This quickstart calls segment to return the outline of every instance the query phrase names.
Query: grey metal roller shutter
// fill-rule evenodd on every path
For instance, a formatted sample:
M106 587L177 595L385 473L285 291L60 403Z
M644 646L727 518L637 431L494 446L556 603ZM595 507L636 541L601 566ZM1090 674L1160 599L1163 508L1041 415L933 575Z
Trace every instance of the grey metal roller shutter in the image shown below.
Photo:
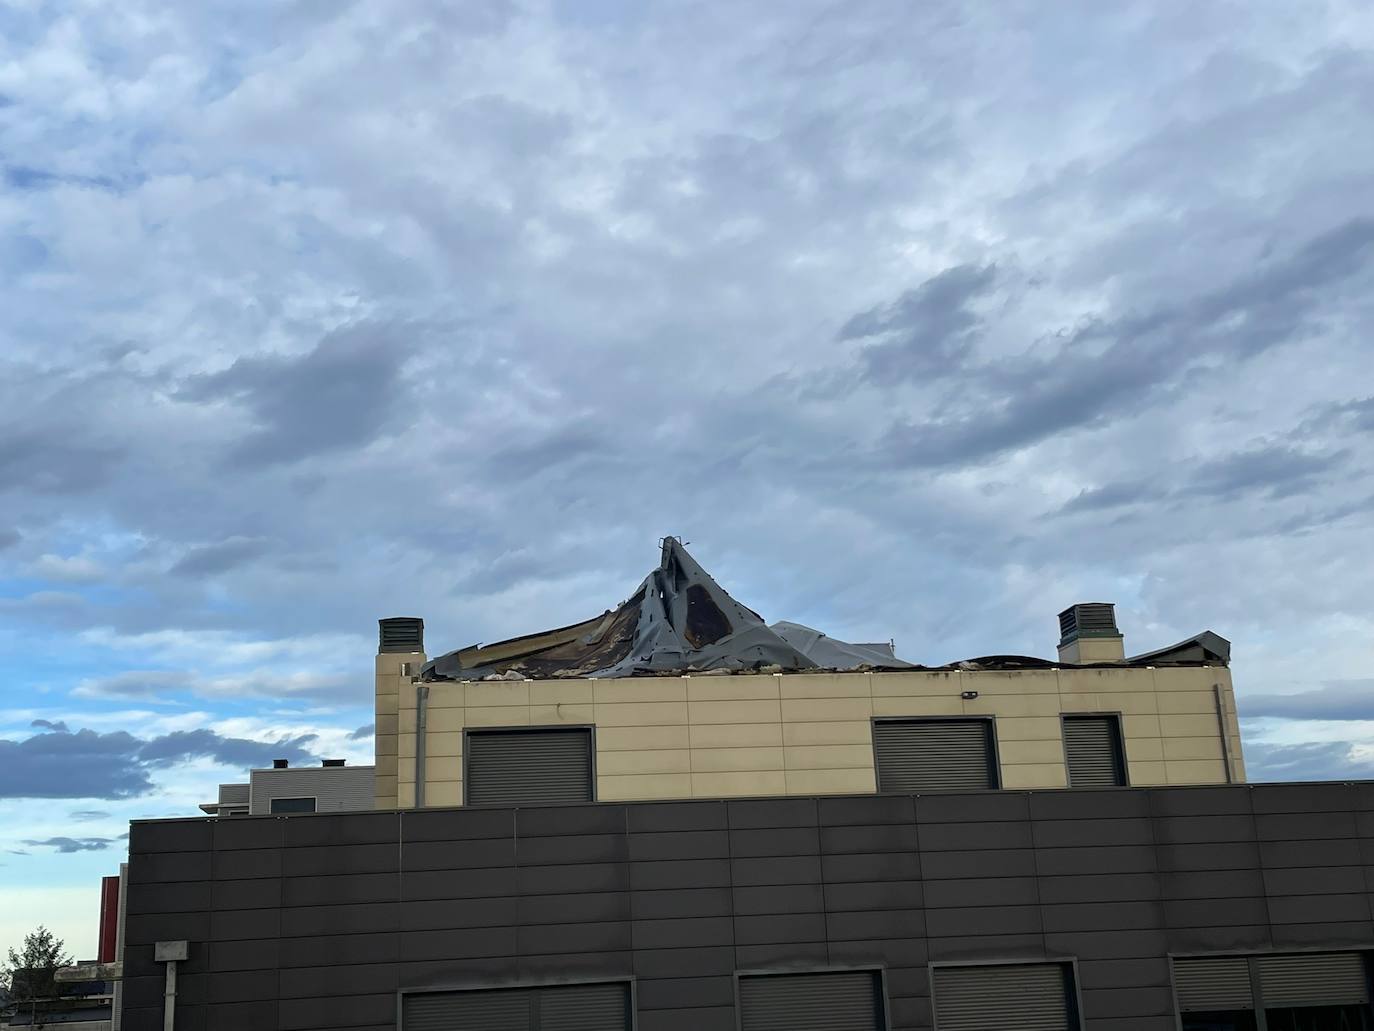
M1193 957L1173 960L1174 981L1179 1007L1182 1012L1249 1010L1255 1008L1248 961L1245 957Z
M743 976L739 983L741 1031L881 1031L884 1027L878 974L872 971Z
M992 740L992 726L990 720L936 720L884 721L874 723L875 755L881 792L914 792L997 788L998 780Z
M1006 1031L1013 1028L1023 1031L1071 1031L1077 1026L1070 1017L1066 968L1061 964L1028 964L1024 965L992 965L968 967L936 967L934 975L934 1004L937 1031Z
M407 995L402 998L402 1031L531 1031L533 1024L531 1009L531 993L524 990L499 990L495 991L469 991Z
M1076 787L1122 786L1126 783L1119 722L1115 716L1102 715L1098 716L1064 716L1063 721L1063 733L1068 766L1069 786Z
M1369 1001L1368 983L1363 954L1353 952L1256 956L1262 997L1266 1008L1361 1004Z
M465 790L467 805L498 804L507 805L593 801L591 741L590 731L584 729L469 732L466 742L467 750Z
M539 991L539 1031L626 1031L630 1026L629 991L626 983L610 983L545 988Z

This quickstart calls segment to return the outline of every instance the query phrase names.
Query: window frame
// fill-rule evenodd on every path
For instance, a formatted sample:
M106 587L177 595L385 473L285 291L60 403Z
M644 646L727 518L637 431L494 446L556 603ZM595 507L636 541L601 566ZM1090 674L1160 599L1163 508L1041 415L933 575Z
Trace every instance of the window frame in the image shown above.
M814 974L872 973L877 975L883 1031L888 1031L892 1028L891 1011L888 992L887 969L886 964L851 964L829 965L820 964L814 965L736 969L733 973L734 1031L743 1031L743 1016L741 1002L740 983L743 978Z
M929 998L931 1002L931 1023L934 1031L939 1031L938 1006L935 993L935 972L937 968L959 968L1001 966L1053 965L1069 967L1073 990L1066 995L1071 1011L1068 1015L1075 1026L1075 1031L1083 1031L1085 1019L1078 963L1078 956L1052 956L1029 959L1025 957L963 960L959 959L932 961L927 964ZM1172 983L1172 962L1170 971Z
M315 814L319 812L319 801L317 796L291 795L293 796L274 796L268 800L269 810L267 815L296 815ZM312 808L308 810L293 810L278 812L274 808L279 801L300 801L309 799L312 803Z
M954 792L972 790L1005 791L997 730L996 714L948 715L876 716L870 718L870 741L872 746L876 794L913 794L912 792L883 791L881 769L878 756L878 724L911 723L977 722L985 724L989 742L989 762L994 784L988 788L976 789L951 788L947 789L934 789L914 794Z
M1325 945L1287 948L1253 949L1245 950L1166 952L1169 970L1169 985L1175 1031L1183 1031L1183 1016L1179 1002L1175 972L1175 960L1202 959L1243 958L1248 961L1268 956L1310 954L1357 953L1363 957L1366 984L1370 997L1369 1008L1374 1014L1374 945L1350 946ZM1248 967L1250 972L1252 996L1255 1002L1255 1023L1257 1031L1267 1031L1266 1005L1263 996L1257 964L1249 963Z
M396 991L396 1031L405 1031L403 1010L406 996L511 990L534 990L548 988L611 984L624 984L628 986L629 1004L629 1031L638 1031L637 975L607 977L598 976L525 980L476 985L469 983L464 984L401 988Z
M1108 790L1131 786L1130 780L1129 761L1124 730L1124 713L1119 710L1097 710L1093 711L1060 712L1061 742L1066 774L1066 788L1073 789L1067 739L1064 729L1065 720L1084 717L1108 718L1114 721L1117 743L1119 747L1119 772L1122 782L1109 788L1101 786L1081 786L1076 790Z
M570 806L594 804L599 803L596 727L594 723L563 724L515 725L463 727L462 776L462 808L491 808L514 807L515 803L469 803L469 763L471 752L469 745L472 736L538 732L586 732L588 742L589 760L590 799L573 801L550 801L527 804L543 806ZM607 983L603 980L593 983Z

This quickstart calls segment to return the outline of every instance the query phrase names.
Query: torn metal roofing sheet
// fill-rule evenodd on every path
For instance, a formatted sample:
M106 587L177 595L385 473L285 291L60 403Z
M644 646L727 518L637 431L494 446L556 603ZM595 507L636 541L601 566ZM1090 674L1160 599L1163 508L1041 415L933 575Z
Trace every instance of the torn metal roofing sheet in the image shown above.
M1201 633L1170 646L1131 657L1125 661L1133 665L1178 663L1183 664L1229 664L1231 642L1210 630Z
M792 622L768 626L759 615L735 600L711 578L674 537L663 541L661 561L626 602L590 621L482 647L465 648L438 657L426 665L421 676L428 680L455 679L585 677L608 678L678 672L897 669L914 667L894 656L891 644L848 644Z

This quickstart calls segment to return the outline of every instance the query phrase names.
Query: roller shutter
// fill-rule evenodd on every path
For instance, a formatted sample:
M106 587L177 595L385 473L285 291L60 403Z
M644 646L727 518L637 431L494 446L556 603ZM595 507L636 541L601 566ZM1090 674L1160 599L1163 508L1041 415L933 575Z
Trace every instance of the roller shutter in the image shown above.
M584 729L468 732L467 739L465 794L468 805L509 805L593 801L591 733Z
M1077 1026L1070 1013L1068 970L1063 964L1028 964L934 968L934 1004L936 1028L940 1031L1006 1031L1013 1028L1023 1031L1073 1031Z
M879 975L872 971L744 976L739 981L740 1025L742 1031L881 1031L885 1028Z
M1105 787L1125 785L1126 779L1119 721L1114 715L1094 715L1090 716L1064 716L1063 731L1070 787Z
M1174 959L1173 963L1175 988L1181 1012L1195 1012L1249 1010L1255 1008L1248 960L1244 957L1198 957Z
M1369 995L1364 959L1361 953L1347 952L1258 956L1255 960L1258 968L1261 993L1266 1008L1281 1008L1326 1005L1348 1005L1368 1003Z
M880 792L915 792L997 788L998 782L990 720L883 720L874 723L875 754Z
M631 1025L629 984L623 982L557 986L522 989L477 990L405 995L403 1003L402 1031L628 1031Z

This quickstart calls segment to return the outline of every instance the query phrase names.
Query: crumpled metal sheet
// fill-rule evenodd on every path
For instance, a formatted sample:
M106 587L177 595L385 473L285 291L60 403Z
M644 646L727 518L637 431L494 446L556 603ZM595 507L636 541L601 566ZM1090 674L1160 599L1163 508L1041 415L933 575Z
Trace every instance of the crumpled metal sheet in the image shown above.
M598 618L558 630L483 647L465 648L436 658L422 670L422 679L509 679L567 677L615 677L692 672L847 670L862 668L911 668L893 655L891 646L840 642L798 624L782 623L769 627L758 614L735 600L715 582L674 537L664 538L660 563L626 602Z

